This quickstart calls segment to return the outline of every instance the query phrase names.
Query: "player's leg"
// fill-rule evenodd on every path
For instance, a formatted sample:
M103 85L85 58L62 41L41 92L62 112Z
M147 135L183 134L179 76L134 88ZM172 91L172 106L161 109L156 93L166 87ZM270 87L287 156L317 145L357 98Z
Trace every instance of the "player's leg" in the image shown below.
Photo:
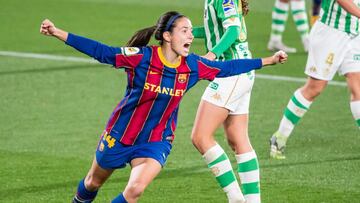
M309 24L307 15L306 10L305 4L305 0L292 0L290 1L291 7L291 12L297 29L301 36L301 38L304 48L305 51L308 52L309 46Z
M327 85L328 81L324 80L314 79L316 78L309 77L305 85L299 89L295 91L293 95L289 101L286 107L278 129L273 135L270 140L271 149L270 150L270 157L278 159L285 159L284 151L288 137L289 137L293 130L300 120L309 109L311 104L320 93L324 90Z
M229 145L234 150L238 168L237 170L240 178L241 186L243 193L247 203L257 203L261 202L260 195L260 184L259 167L258 160L256 154L251 145L248 134L248 114L240 114L236 115L229 115L224 123L224 127Z
M129 180L125 189L123 193L120 193L111 203L133 203L137 202L140 196L142 195L146 188L159 173L162 168L161 164L156 160L152 158L136 158L131 161L131 166L132 168Z
M347 83L351 93L351 101L350 103L351 111L358 127L359 127L360 130L360 72L352 72L354 73L350 73L346 74Z
M349 51L347 54L339 71L340 74L345 75L349 89L351 94L350 103L351 111L358 127L359 127L360 130L360 55L359 57L360 49L360 37L358 36L349 40L351 41L348 43Z
M289 6L289 0L275 0L275 2L272 13L272 21L270 39L268 43L268 47L267 48L271 51L275 51L282 50L288 53L295 53L297 49L290 47L289 47L283 44L282 39L283 32L285 31L285 26L288 16Z
M74 197L72 201L74 203L85 203L92 202L95 198L97 194L98 190L113 172L113 170L107 170L100 167L97 162L95 158L94 159L92 165L87 175L84 179L80 181L78 187L77 192Z
M211 170L217 181L226 194L228 198L229 202L243 202L244 198L242 194L235 175L228 157L220 145L217 144L213 136L213 135L217 128L221 125L228 115L229 111L226 109L210 103L204 100L202 100L199 105L198 111L196 116L192 133L192 141L195 147L199 150L208 166Z

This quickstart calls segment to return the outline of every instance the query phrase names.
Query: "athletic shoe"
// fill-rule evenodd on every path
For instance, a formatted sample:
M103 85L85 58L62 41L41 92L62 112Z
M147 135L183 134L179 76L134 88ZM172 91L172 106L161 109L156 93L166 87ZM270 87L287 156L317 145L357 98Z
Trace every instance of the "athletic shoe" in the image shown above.
M295 53L297 52L296 48L290 47L287 46L280 41L274 41L270 40L267 47L269 51L275 51L273 52L281 50L286 52L287 53Z
M281 134L277 132L271 137L270 142L270 157L276 159L284 159L286 158L284 153L286 144L287 137L281 135Z

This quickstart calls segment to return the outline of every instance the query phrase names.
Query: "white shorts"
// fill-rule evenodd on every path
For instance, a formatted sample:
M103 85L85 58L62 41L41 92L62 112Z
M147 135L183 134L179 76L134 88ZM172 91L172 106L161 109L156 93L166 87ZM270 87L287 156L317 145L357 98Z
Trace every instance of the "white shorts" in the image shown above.
M223 78L217 78L209 84L204 93L202 99L217 106L225 108L229 110L231 115L244 114L248 114L252 87L254 83L255 77L255 71L250 71L250 72L239 75Z
M351 72L360 72L360 37L347 34L347 33L337 30L317 21L311 30L309 39L310 39L309 53L308 56L305 72L307 75L317 79L326 80L332 80L336 72L337 72L341 75Z

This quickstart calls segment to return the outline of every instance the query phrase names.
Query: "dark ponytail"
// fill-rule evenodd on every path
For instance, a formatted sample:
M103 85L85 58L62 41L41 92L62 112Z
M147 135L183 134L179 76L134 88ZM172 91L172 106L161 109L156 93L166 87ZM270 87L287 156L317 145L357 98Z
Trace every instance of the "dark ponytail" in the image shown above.
M241 0L242 11L242 15L245 16L249 13L249 7L248 0Z
M152 26L152 27L145 28L140 30L135 33L127 43L126 46L131 47L139 47L146 46L149 42L156 28L156 26Z
M185 16L175 11L171 11L164 13L158 20L156 25L151 27L145 28L136 32L127 43L126 46L131 47L139 47L146 46L149 42L153 34L155 35L155 39L159 41L160 45L162 45L164 40L163 37L163 33L167 31L172 33L173 28L175 25L175 21L180 18Z

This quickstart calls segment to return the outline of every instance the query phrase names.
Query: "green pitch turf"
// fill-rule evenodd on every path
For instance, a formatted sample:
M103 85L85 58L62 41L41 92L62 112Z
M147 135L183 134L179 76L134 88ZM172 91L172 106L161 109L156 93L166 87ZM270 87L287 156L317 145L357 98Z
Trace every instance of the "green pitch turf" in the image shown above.
M75 192L79 180L84 177L90 166L99 137L111 112L124 93L126 81L123 71L114 70L106 65L3 56L0 57L0 202L8 203L19 202L69 202ZM295 130L288 143L287 159L282 161L270 160L268 156L269 147L268 142L272 132L276 130L284 108L295 89L301 86L302 82L279 81L257 78L252 95L249 134L260 161L262 198L264 203L283 203L358 202L360 197L360 144L359 131L356 127L349 108L349 94L347 88L342 86L329 86L313 105ZM153 25L162 12L170 10L178 10L191 18L194 26L202 24L203 2L191 0L61 0L30 0L26 1L14 0L8 1L0 0L0 51L10 51L67 56L85 57L56 40L39 35L39 25L43 19L50 18L57 26L66 30L98 40L107 44L121 46L138 29ZM191 144L190 134L198 102L208 82L202 82L186 95L180 107L179 121L173 150L163 171L147 189L139 202L150 203L166 202L179 203L226 202L226 197L217 184L199 154ZM270 55L265 49L270 30L272 1L264 0L250 1L251 11L247 19L250 47L255 57ZM301 53L289 55L288 64L258 71L257 74L298 77L305 78L303 71L307 54ZM101 189L95 202L108 202L124 189L129 173L129 168L117 170ZM284 39L289 44L301 50L300 38L295 29L293 22L290 20ZM216 134L218 141L234 160L223 136L223 132L220 128ZM204 54L203 41L197 40L193 43L192 51L200 54ZM336 81L345 81L340 77L336 77Z

